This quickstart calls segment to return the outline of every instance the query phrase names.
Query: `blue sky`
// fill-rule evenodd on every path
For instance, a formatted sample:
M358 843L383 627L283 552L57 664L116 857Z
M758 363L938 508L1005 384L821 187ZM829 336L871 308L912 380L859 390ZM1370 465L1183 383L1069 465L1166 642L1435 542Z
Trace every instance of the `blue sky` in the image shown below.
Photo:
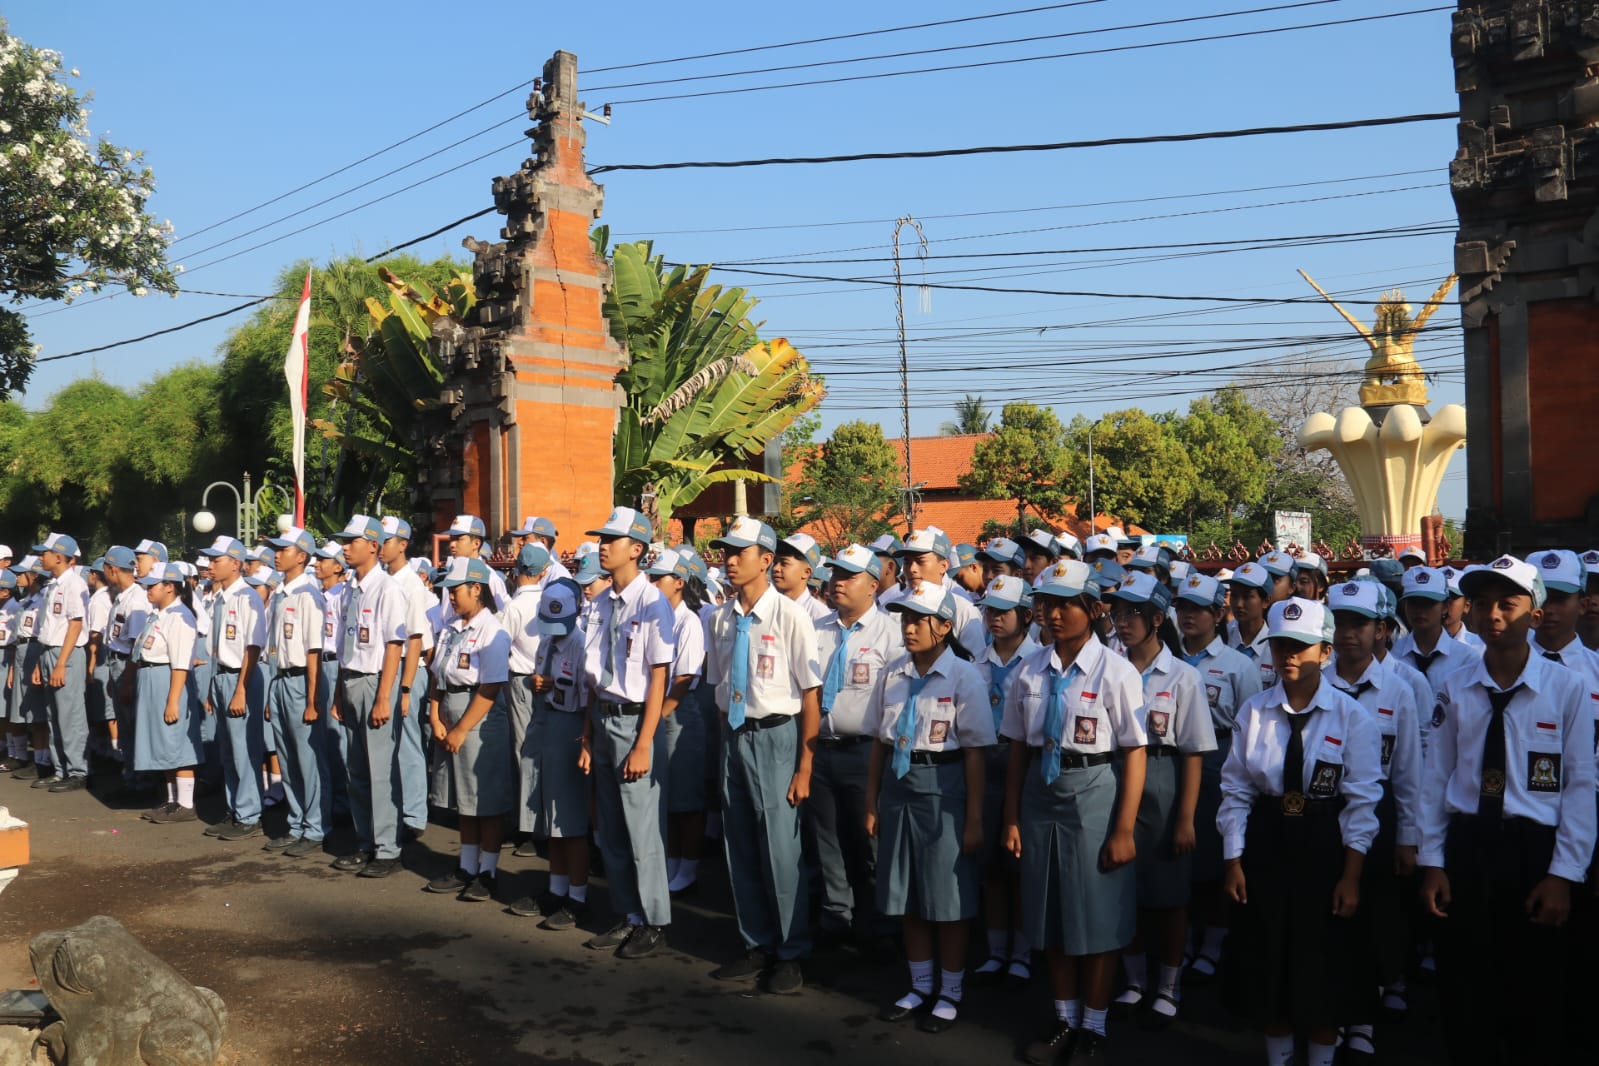
M616 101L612 125L589 127L590 164L807 155L1061 141L1370 118L1454 110L1448 10L1187 44L1151 44L1453 6L1401 0L1331 0L1208 20L1204 16L1282 6L1266 0L1098 0L1003 18L627 70L600 68L1039 6L1037 1L659 5L429 4L323 4L312 17L211 3L144 5L30 3L4 12L13 34L60 52L95 94L91 128L145 154L160 183L152 211L176 224L186 289L255 296L294 258L375 252L490 204L489 183L524 158L523 87L376 158L234 221L205 229L531 79L558 47L577 53L589 108ZM780 261L757 269L846 277L884 277L895 217L920 217L932 257L927 280L1008 288L1281 299L1309 293L1294 268L1359 301L1398 284L1418 306L1451 268L1454 209L1446 188L1454 125L1434 123L1195 143L847 165L607 174L605 219L618 239L652 237L668 259L697 262ZM907 295L914 433L934 433L962 393L1051 403L1065 418L1134 406L1164 410L1305 350L1318 360L1363 360L1366 350L1330 308L1314 304L1217 304L939 289L927 310ZM899 429L893 290L882 286L758 276L727 269L718 280L751 288L768 335L789 337L830 380L824 423L881 416L891 436ZM29 324L48 355L119 340L225 309L240 300L197 293L36 308ZM180 361L215 358L233 318L94 356L40 365L25 401L32 404L86 373L131 386ZM1420 340L1417 356L1434 373L1433 406L1462 401L1459 334L1450 328ZM827 85L820 79L1085 51L1091 54ZM1361 240L1219 253L1210 242L1361 233ZM431 239L414 252L461 255L462 236L497 237L495 216ZM1464 513L1464 453L1444 483L1442 511ZM802 87L630 103L641 98L793 81ZM624 83L745 71L736 77L636 87ZM957 50L836 65L837 60L951 47ZM420 185L329 221L323 220L420 180ZM1371 239L1371 231L1413 227L1436 231ZM1433 324L1459 325L1453 304Z

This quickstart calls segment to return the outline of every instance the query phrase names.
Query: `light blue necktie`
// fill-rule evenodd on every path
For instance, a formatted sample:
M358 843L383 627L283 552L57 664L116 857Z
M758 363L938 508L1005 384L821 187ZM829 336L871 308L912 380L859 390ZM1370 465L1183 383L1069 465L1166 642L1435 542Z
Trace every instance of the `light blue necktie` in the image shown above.
M849 636L862 630L863 623L858 621L842 631L840 641L830 660L824 681L821 699L821 713L826 714L830 713L837 696L844 683L844 674L848 656L848 642Z
M730 728L738 729L746 722L746 699L749 676L750 632L754 617L751 613L736 616L736 626L730 663L728 721Z
M1188 665L1196 667L1208 657L1208 650L1203 650L1194 654L1184 654L1182 658Z
M601 689L607 688L614 682L614 645L617 627L616 623L619 609L617 601L613 598L609 604L610 610L607 617L604 641L601 681Z
M902 778L909 772L916 733L916 701L927 680L927 675L917 676L913 674L909 680L907 697L898 718L896 743L892 761L892 768L896 778Z
M1043 726L1043 755L1041 761L1043 779L1046 785L1053 783L1060 773L1060 746L1065 724L1065 705L1070 669L1065 672L1059 672L1052 669L1050 675L1050 693Z
M994 722L997 735L1003 717L1004 703L1008 681L1015 668L1022 660L1022 656L1018 655L1006 666L989 661L989 695Z

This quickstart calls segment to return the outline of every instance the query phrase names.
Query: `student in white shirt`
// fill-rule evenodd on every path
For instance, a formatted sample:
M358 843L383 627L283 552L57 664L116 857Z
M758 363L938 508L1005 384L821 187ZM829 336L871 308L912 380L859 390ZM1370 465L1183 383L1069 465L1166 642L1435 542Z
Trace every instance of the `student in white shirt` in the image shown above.
M1277 682L1240 708L1223 774L1223 797L1218 817L1226 863L1224 890L1236 906L1223 975L1228 1006L1264 1030L1268 1062L1285 1066L1293 1060L1296 1031L1306 1036L1307 1066L1332 1066L1338 1026L1370 996L1371 983L1358 958L1351 921L1360 903L1360 879L1365 855L1378 829L1380 746L1378 731L1365 710L1326 681L1321 669L1330 657L1334 617L1322 603L1291 598L1271 605L1266 621Z
M17 634L21 619L21 608L17 597L18 579L8 565L0 566L0 653L3 657L4 668L0 672L0 679L5 682L4 690L0 692L0 731L6 736L7 750L5 758L0 761L0 773L12 774L31 766L28 747L28 733L25 725L12 722L10 715L11 696L14 690L15 675L21 672L17 665Z
M303 529L291 527L267 543L275 549L275 565L283 577L269 605L270 646L274 669L268 699L288 810L287 832L268 841L266 848L294 858L318 852L333 817L326 759L328 724L318 691L324 684L321 652L324 642L326 610L320 586L306 569L318 547L313 536Z
M528 730L533 718L535 699L534 679L538 674L539 651L542 638L538 625L539 606L551 557L543 544L525 543L517 549L510 597L506 603L502 623L510 638L509 671L505 699L511 733L511 742L517 765L517 793L524 801L528 795L534 766L526 747ZM533 810L524 802L519 802L517 828L522 837L512 854L517 857L530 857L536 854L533 833L535 819Z
M165 802L142 815L145 820L161 825L196 821L194 806L195 770L202 756L200 716L188 693L187 676L198 638L194 615L186 602L187 582L177 564L155 564L140 584L147 606L139 613L140 631L135 635L130 672L136 680L136 725L131 732L131 766L135 772L161 773L165 778Z
M698 616L699 599L687 599L691 574L688 558L669 548L659 553L645 573L672 609L674 656L668 675L671 684L662 707L668 769L666 857L670 892L679 893L691 889L696 884L704 830L704 738L697 693L704 667L704 628Z
M728 579L735 593L715 614L708 634L706 681L715 684L723 741L721 773L725 846L744 954L713 971L713 979L743 981L766 974L766 989L777 994L795 994L804 986L800 961L809 953L808 888L802 869L800 808L810 794L816 736L820 725L820 678L815 625L805 612L770 586L768 571L776 551L776 536L767 524L742 516L712 546L724 550Z
M132 789L138 779L133 767L134 733L136 728L135 681L130 665L135 642L142 633L150 607L146 593L135 578L136 556L130 548L115 544L105 554L105 577L112 596L111 611L102 645L107 662L107 691L117 722L117 739L122 754L124 787Z
M207 712L217 719L218 752L222 763L230 818L207 829L207 834L226 840L237 840L259 834L262 807L261 768L265 760L265 691L258 661L267 643L266 620L260 595L242 576L246 550L234 537L220 537L204 552L211 560L217 593L211 608L208 657L212 665L212 684L207 696Z
M882 560L867 547L853 543L827 561L832 571L830 583L835 610L815 626L822 685L819 699L820 719L809 795L802 814L808 847L820 869L821 898L817 938L831 943L853 933L866 942L886 936L892 927L877 910L874 871L876 849L865 832L867 782L872 739L865 719L883 667L904 653L901 628L875 601Z
M936 1034L954 1025L962 998L970 922L978 910L977 856L982 846L983 782L987 749L996 739L983 678L952 642L957 592L927 581L918 581L889 609L899 615L906 652L881 672L866 721L873 737L866 801L866 829L877 841L877 902L884 915L900 915L912 989L881 1011L879 1017L892 1023L919 1014L918 1028ZM935 945L940 974L935 1000L933 980Z
M86 666L88 587L76 563L78 547L74 538L54 532L42 544L34 546L41 565L52 576L44 594L36 636L43 649L35 673L35 682L48 697L49 725L59 780L48 788L51 793L63 793L88 787L88 727L84 695Z
M1392 642L1392 657L1421 672L1435 695L1449 674L1480 659L1480 649L1464 643L1449 634L1443 621L1449 596L1446 576L1439 570L1418 564L1404 572L1399 610L1409 631ZM1430 719L1430 703L1425 712Z
M427 827L429 776L423 738L426 693L430 690L428 661L434 650L435 635L427 614L438 602L411 565L407 555L412 533L409 522L392 514L381 519L386 537L380 549L379 561L405 596L407 635L399 680L397 707L401 720L398 758L402 797L402 820L405 835L413 839L422 835Z
M1228 627L1228 643L1256 664L1261 689L1269 688L1276 680L1266 624L1266 611L1271 602L1273 576L1256 563L1246 563L1236 569L1227 583L1232 620Z
M809 583L812 575L822 564L822 554L814 539L802 532L779 541L771 572L771 584L783 595L795 601L816 622L830 614L830 608L810 592Z
M105 560L103 555L85 568L84 576L90 590L90 598L86 615L86 625L88 632L86 675L86 717L91 730L91 749L102 755L114 757L118 750L118 733L114 709L108 696L109 662L103 643L109 625L111 610L111 592L105 577Z
M1573 891L1588 878L1596 837L1594 735L1582 685L1575 673L1536 655L1527 638L1540 621L1545 595L1540 569L1512 556L1464 573L1460 582L1484 648L1481 662L1448 675L1434 708L1421 811L1422 898L1437 923L1438 971L1445 1042L1451 1063L1557 1062L1571 1057L1564 1043L1568 975L1563 962L1572 946L1564 926L1571 915Z
M934 526L914 531L897 553L908 587L917 582L928 582L949 588L954 585L948 576L951 547L948 535ZM980 613L968 597L956 595L955 635L969 655L973 657L987 644L986 626Z

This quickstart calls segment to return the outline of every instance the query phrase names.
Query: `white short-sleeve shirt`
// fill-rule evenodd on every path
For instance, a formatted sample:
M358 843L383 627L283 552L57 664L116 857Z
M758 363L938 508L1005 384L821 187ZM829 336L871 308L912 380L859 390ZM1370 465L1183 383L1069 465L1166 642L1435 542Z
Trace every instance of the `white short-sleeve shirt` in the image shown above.
M475 686L481 684L502 684L508 680L511 638L491 611L481 608L469 621L458 615L448 625L439 649L443 654L441 686Z
M1110 652L1102 643L1090 637L1070 666L1063 667L1054 645L1046 645L1027 657L1017 668L1006 699L1000 730L1001 735L1041 749L1048 738L1058 743L1060 752L1076 754L1110 753L1118 748L1144 747L1149 741L1142 721L1143 695L1139 673L1124 659ZM1065 709L1061 737L1045 738L1044 728L1049 706L1053 675L1065 674Z
M804 610L769 586L748 614L753 618L749 633L748 684L745 700L747 718L757 719L770 715L798 715L804 692L821 686L815 623ZM731 658L737 629L737 618L745 614L736 594L715 611L707 644L707 679L716 685L717 704L725 713L730 699Z
M976 667L946 648L928 671L914 705L915 720L913 750L933 752L988 747L996 741L986 687ZM917 670L909 654L902 654L881 673L867 717L868 732L892 748L898 743L900 721Z

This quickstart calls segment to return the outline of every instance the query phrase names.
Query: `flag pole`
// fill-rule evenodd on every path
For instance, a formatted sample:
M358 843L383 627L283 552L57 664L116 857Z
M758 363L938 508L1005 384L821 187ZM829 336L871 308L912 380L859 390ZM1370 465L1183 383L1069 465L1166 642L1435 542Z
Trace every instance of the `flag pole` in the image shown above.
M292 455L295 484L294 521L296 526L303 529L305 520L304 469L305 439L308 399L309 360L309 328L311 285L311 270L308 268L285 362L285 367L292 417Z

